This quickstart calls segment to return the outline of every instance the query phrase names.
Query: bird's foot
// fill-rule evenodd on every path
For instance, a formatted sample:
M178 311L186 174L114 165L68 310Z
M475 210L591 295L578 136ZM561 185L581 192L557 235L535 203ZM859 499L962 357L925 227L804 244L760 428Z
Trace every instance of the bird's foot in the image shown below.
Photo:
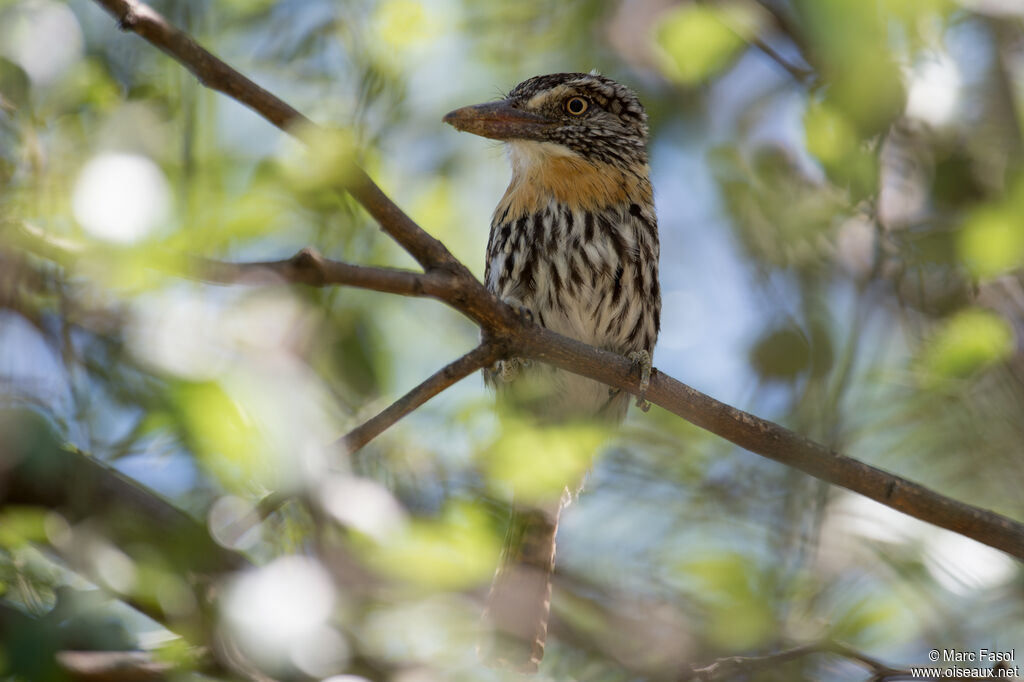
M645 396L649 387L652 370L652 361L649 353L645 350L640 350L631 352L627 356L633 364L631 372L637 372L639 375L639 390L636 396L636 406L646 413L649 409L651 404L646 400Z
M504 303L512 307L516 312L521 321L528 326L534 325L536 321L536 317L531 309L521 303L517 299L510 297L506 297L502 299Z
M498 375L502 382L512 382L518 375L522 366L518 358L510 358L510 359L497 362Z
M493 370L494 373L501 382L506 383L510 382L516 379L522 370L527 368L532 364L529 360L525 360L518 358L510 358L505 360L501 360L495 363Z
M533 362L519 358L510 358L495 363L493 371L495 375L501 382L506 383L510 382L517 378L521 371L529 367ZM520 319L525 325L530 326L535 325L535 316L532 310L513 297L503 297L503 302L513 308Z

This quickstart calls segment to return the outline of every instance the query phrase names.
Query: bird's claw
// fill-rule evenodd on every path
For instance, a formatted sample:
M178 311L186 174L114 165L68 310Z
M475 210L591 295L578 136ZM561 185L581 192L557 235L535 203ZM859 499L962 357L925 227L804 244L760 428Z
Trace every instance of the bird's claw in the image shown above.
M522 322L531 327L535 322L535 316L532 310L528 307L524 305L517 299L514 297L509 296L501 298L503 302L513 308Z
M518 358L510 358L505 360L501 360L495 363L492 370L501 382L506 383L510 382L516 379L521 371L528 368L532 365L531 361Z
M518 375L521 368L521 364L519 358L511 358L496 363L499 376L502 382L508 383L514 380Z
M513 306L514 307L518 315L523 322L529 326L532 326L535 322L535 317L533 311L528 307L520 305Z
M649 353L645 350L640 350L629 353L628 357L633 364L632 371L638 372L639 376L639 390L636 396L636 406L645 412L649 411L651 404L644 398L649 387L652 370L652 361Z

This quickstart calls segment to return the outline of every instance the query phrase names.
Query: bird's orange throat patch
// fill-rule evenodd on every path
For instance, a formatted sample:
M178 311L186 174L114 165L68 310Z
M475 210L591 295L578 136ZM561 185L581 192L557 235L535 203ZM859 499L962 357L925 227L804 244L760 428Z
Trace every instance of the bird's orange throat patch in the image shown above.
M640 164L625 170L610 164L594 162L548 143L516 142L510 153L513 169L513 178L496 210L499 214L507 212L510 217L534 213L542 209L554 200L575 210L594 211L629 200L649 203L652 198L647 166Z

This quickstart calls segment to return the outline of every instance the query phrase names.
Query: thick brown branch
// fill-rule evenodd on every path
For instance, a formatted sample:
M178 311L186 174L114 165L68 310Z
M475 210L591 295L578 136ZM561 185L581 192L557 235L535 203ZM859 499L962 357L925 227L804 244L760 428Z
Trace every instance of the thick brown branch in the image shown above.
M335 444L349 454L364 446L392 425L436 395L467 376L496 362L502 355L492 344L485 343L444 367L372 418L347 434Z
M384 231L394 239L425 268L449 270L473 278L466 267L452 255L444 244L426 232L395 204L383 192L361 168L354 166L347 172L352 181L347 190L379 224Z
M722 403L663 374L655 373L646 396L650 401L742 447L868 497L927 522L958 532L1024 560L1024 524L985 510L952 500L920 485L836 453L785 428ZM617 387L636 392L639 386L628 359L523 323L510 308L493 297L441 243L426 233L379 190L361 169L354 170L355 183L347 188L388 233L401 244L431 273L444 272L449 278L439 291L428 294L441 299L477 323L502 352L537 359ZM96 0L118 18L122 26L153 42L196 74L204 83L243 102L281 128L306 119L289 106L252 83L220 61L143 4L132 0ZM353 447L368 440L423 401L475 370L470 360L461 373L450 366L424 383L436 388L417 389L390 408L369 423L344 439ZM783 14L774 12L779 25L803 48L802 41ZM365 283L376 280L382 273L376 271Z
M228 284L259 284L292 283L318 287L341 285L350 286L381 292L416 297L450 298L454 287L453 275L440 269L424 273L392 268L355 265L326 258L308 246L286 260L234 263L198 257L184 268L176 261L168 268L171 273L213 283ZM51 236L28 224L23 224L15 234L18 244L24 248L51 260L66 265L89 253L86 246ZM19 270L14 272L19 283L24 283L26 276ZM4 280L0 280L0 297L4 292ZM4 254L0 252L0 265L4 262Z
M656 370L652 374L646 399L695 424L750 451L798 469L817 478L851 490L919 519L956 532L1003 551L1024 562L1024 525L1007 517L954 500L913 482L833 451L784 427L723 403ZM639 383L629 360L614 353L597 349L535 326L526 333L513 337L511 343L517 354L543 361L616 387L635 392Z

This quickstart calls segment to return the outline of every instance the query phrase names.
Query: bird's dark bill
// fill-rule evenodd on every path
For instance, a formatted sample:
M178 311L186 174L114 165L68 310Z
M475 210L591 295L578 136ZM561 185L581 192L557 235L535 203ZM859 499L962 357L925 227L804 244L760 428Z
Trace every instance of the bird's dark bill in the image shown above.
M443 121L462 131L497 140L526 139L539 139L543 131L553 124L542 116L515 108L505 101L494 102L464 107L450 112L444 116Z

